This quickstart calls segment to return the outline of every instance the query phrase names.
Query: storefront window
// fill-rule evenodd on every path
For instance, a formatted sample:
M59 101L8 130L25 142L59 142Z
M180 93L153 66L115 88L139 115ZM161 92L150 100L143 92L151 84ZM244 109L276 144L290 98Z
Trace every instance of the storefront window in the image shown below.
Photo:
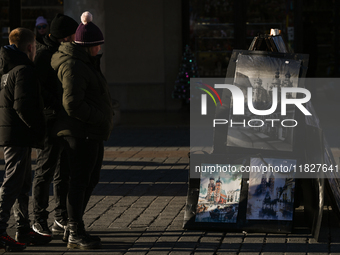
M289 52L309 54L309 63L307 77L323 77L340 76L340 54L338 50L340 39L340 2L332 0L319 1L295 0L237 0L240 2L216 0L190 0L190 47L195 55L199 69L200 77L225 77L227 67L233 49L248 49L254 37L260 34L269 34L272 28L279 29Z
M234 1L210 0L190 0L190 47L195 54L199 71L200 77L225 77L227 68L232 51L235 47L234 28L241 24L234 24L234 18L235 12L234 5ZM246 49L249 47L254 37L260 34L269 34L271 28L278 28L282 33L283 38L287 42L287 46L292 52L294 47L294 20L293 13L294 9L293 0L283 1L255 0L249 0L244 8L242 12L246 17Z
M339 72L338 68L339 64L336 55L338 51L337 39L339 35L336 31L338 25L336 25L339 19L339 13L336 12L336 5L340 5L333 0L326 0L322 1L312 1L310 2L304 1L303 10L303 29L304 33L303 42L303 53L309 54L309 60L308 77L322 77L339 76Z
M233 12L233 1L211 0L190 0L190 48L195 54L199 71L200 77L221 77L225 76L227 67L231 53L234 47L234 35Z

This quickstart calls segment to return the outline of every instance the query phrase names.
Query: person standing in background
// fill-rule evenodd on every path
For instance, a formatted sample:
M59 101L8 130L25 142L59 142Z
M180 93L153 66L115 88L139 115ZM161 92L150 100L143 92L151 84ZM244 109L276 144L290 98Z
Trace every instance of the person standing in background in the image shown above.
M36 30L36 39L39 43L43 44L43 39L47 33L48 29L48 23L46 19L42 16L39 16L36 20L35 28Z
M75 20L68 16L58 13L51 22L50 30L50 34L45 36L43 39L44 44L39 47L34 61L41 87L44 104L44 112L47 123L47 132L44 142L44 149L37 149L37 165L34 176L32 189L33 205L34 223L31 228L41 235L50 236L53 231L53 235L63 234L67 223L67 217L66 200L68 188L68 179L69 177L68 164L65 153L63 152L60 140L53 131L58 115L62 107L62 86L55 71L51 66L51 57L55 53L62 42L73 42L78 24ZM54 222L51 233L47 221L49 213L47 210L49 203L49 191L50 183L54 177L54 195L56 206L54 216Z
M97 55L104 41L103 33L92 21L92 13L84 12L81 17L82 22L77 29L74 43L62 43L57 52L53 55L51 65L57 72L63 87L63 110L57 122L57 134L63 138L64 146L68 156L70 170L69 189L67 199L67 210L69 219L64 237L68 241L67 248L90 249L99 248L101 244L99 237L89 235L85 230L83 216L92 192L99 180L104 151L103 141L108 139L113 128L113 114L112 103L107 82L100 69L100 55Z
M36 52L36 44L34 32L24 28L18 28L11 31L9 38L10 45L1 48L0 53L0 73L1 77L0 96L0 146L4 146L5 173L3 182L0 189L0 247L12 251L21 251L26 248L26 244L41 244L50 242L52 238L42 236L31 230L28 211L29 195L31 187L31 148L42 148L45 131L45 121L43 113L43 104L39 84L33 63ZM14 214L17 224L16 241L7 235L8 222L12 206Z

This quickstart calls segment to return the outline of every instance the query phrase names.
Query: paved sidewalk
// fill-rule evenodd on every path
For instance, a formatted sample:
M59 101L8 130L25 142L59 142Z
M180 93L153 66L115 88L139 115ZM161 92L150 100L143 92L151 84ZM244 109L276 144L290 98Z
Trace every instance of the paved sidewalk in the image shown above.
M295 232L291 234L235 233L229 233L205 231L190 231L182 229L183 216L187 190L188 172L189 131L187 127L171 128L134 128L116 127L106 147L103 167L100 182L96 188L85 213L85 222L91 233L101 236L103 243L102 249L93 251L70 251L60 239L53 240L49 245L36 247L29 247L25 250L25 254L72 254L78 253L95 254L196 254L304 254L326 254L340 252L340 229L330 207L325 207L321 233L321 242L316 243L305 226L303 219L302 208L297 209ZM13 218L11 218L9 233L13 236L15 231ZM51 196L50 208L54 208L54 201Z
M316 243L305 224L302 206L296 210L294 222L294 234L232 233L205 231L189 231L182 228L187 190L189 162L188 154L189 150L189 132L188 121L182 118L186 115L180 115L180 121L173 125L164 124L149 126L148 122L152 116L136 129L133 121L116 127L113 132L110 141L106 143L104 161L100 181L94 192L85 213L85 222L88 230L102 238L103 245L102 249L90 251L80 251L68 250L65 244L58 237L47 246L29 247L23 253L28 254L127 254L131 255L144 254L238 254L242 255L267 254L340 254L340 230L338 222L330 206L325 205L320 236L320 242ZM334 152L340 151L337 134L337 126L327 119L326 112L330 110L322 103L324 110L320 110L322 121ZM14 236L15 231L13 216L10 221L9 235ZM50 211L54 206L54 201L51 195L50 200ZM3 174L3 161L0 167L0 174ZM162 116L164 121L170 121L167 117ZM146 117L142 115L138 118Z

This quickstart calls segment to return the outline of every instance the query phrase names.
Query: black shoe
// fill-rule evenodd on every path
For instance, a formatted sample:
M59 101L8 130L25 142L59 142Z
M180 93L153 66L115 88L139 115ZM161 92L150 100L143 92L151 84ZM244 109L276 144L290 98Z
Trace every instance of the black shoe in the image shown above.
M99 242L99 243L101 242L101 238L99 236L95 236L91 235L86 231L84 231L84 235L89 239L95 242ZM69 231L67 228L64 233L64 235L62 239L62 241L67 242L68 242L69 235Z
M6 232L5 232L0 235L0 248L4 249L9 252L14 251L20 252L18 251L23 251L26 247L25 243L22 243L18 242L10 237L11 236L8 236Z
M52 239L52 236L50 235L42 235L36 232L31 229L27 230L29 231L17 231L16 234L15 238L18 242L27 244L28 245L41 245L49 243Z
M52 231L53 235L63 235L67 225L67 220L61 219L63 220L55 220L53 225L52 227Z
M33 231L34 231L39 234L45 236L51 236L52 234L52 233L49 228L46 220L39 220L39 222L34 223L32 226Z
M97 241L91 240L85 233L82 229L77 226L77 223L70 223L67 225L67 229L69 232L67 248L74 249L97 249L101 247L101 243Z
M101 240L99 236L93 236L88 233L85 229L84 224L80 224L79 227L80 231L89 239L93 241L98 242L99 242L100 244ZM64 235L62 239L64 242L68 242L69 235L69 231L66 227L64 234Z

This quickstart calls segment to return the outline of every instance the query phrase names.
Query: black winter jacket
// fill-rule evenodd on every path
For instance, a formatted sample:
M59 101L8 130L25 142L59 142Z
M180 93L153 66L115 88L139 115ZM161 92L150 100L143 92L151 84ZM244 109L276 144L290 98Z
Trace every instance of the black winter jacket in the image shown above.
M113 126L113 112L111 99L108 86L106 80L100 70L98 59L89 55L84 48L73 43L62 43L58 50L53 56L51 62L52 66L58 73L58 77L62 84L63 90L62 104L65 111L61 111L60 117L57 121L57 128L58 136L70 136L100 140L108 140Z
M20 51L13 45L0 48L0 73L1 77L0 98L0 146L18 146L39 148L43 148L43 140L45 133L45 121L43 113L43 104L40 92L40 88L35 71L33 62L24 53Z
M34 61L39 81L40 81L41 89L44 105L44 113L47 119L55 119L57 114L62 107L61 103L62 91L62 87L57 75L56 71L51 67L51 59L53 54L57 51L60 44L57 40L52 37L46 36L43 38L44 44L42 44L37 41L37 50L36 55Z

